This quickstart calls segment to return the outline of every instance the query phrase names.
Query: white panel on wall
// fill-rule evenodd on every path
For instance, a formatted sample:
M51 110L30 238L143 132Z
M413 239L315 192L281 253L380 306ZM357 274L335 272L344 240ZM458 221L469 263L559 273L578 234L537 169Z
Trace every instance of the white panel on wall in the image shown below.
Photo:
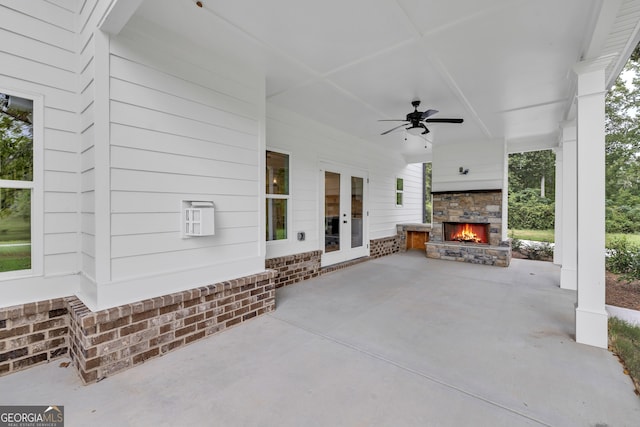
M260 160L265 96L263 76L210 52L185 49L169 31L134 17L118 36L110 39L110 179L111 279L120 283L135 279L140 286L145 275L157 275L163 271L172 273L173 287L193 287L202 283L174 283L180 271L217 266L220 277L225 277L225 262L237 269L245 259L247 275L265 268L259 257L261 236L258 218L262 201ZM212 200L215 207L216 235L187 239L181 233L181 204L183 200ZM146 290L137 289L136 293L154 295L154 288ZM158 289L169 287L158 282Z
M433 149L432 191L462 191L469 190L502 189L504 172L504 142L496 140L489 144L477 144L473 142L452 144L434 144ZM468 169L468 173L462 175L459 171L460 167Z

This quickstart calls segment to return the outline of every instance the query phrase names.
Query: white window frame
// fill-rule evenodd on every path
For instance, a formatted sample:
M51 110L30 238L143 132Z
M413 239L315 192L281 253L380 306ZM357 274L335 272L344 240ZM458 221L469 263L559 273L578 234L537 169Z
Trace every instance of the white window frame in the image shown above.
M292 224L292 205L291 198L293 182L292 181L292 156L290 152L276 148L271 148L267 147L265 153L265 171L267 166L266 159L266 152L273 152L279 154L288 156L289 164L288 174L289 190L288 195L280 194L269 194L265 192L265 201L268 199L282 199L287 200L287 208L286 229L287 237L286 239L270 240L266 240L266 245L271 245L286 244L290 242L292 238L291 236ZM265 208L265 227L266 225L266 217L268 213Z
M44 152L43 148L44 128L44 104L42 95L22 91L4 87L0 87L0 93L11 95L33 101L33 181L0 180L0 187L4 188L25 189L31 189L31 269L0 272L0 281L23 277L38 276L43 275L44 220L43 197L43 178L44 174L43 161Z
M394 182L395 193L394 191L395 198L395 202L396 207L403 207L404 205L404 178L396 176ZM400 204L397 203L398 198L398 194L402 194L402 203ZM398 180L402 180L402 190L398 190Z

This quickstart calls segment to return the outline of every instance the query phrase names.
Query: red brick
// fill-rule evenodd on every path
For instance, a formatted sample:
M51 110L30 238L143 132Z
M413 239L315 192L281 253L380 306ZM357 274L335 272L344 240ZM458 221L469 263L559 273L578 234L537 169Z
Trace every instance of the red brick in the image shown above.
M145 329L148 327L148 322L144 321L139 323L138 323L120 328L120 337L124 337L126 336Z
M158 315L158 309L153 309L141 313L137 313L132 315L131 318L131 322L134 323L154 317Z
M23 359L17 360L13 362L13 369L18 370L23 369L35 364L43 362L47 360L47 353L42 353Z
M87 372L83 370L80 370L80 375L84 382L88 384L93 382L97 380L97 372L98 371L94 370Z
M187 344L202 338L204 338L205 334L205 331L201 331L197 333L196 334L185 337L185 344Z
M176 330L175 333L176 338L177 338L195 331L196 329L196 325L192 325Z
M115 339L117 336L117 331L113 330L108 332L107 332L100 335L96 336L93 337L89 340L92 346L94 346Z
M184 320L184 324L185 326L193 324L203 320L204 319L204 315L205 314L201 313L200 314L186 318Z
M168 305L159 309L159 313L160 315L165 314L179 310L181 308L181 304L179 303L173 303L175 304Z
M0 340L2 340L10 337L24 335L29 333L30 331L30 325L25 325L18 327L14 328L4 331L0 331Z
M235 325L241 322L241 318L234 318L236 319L232 319L226 322L225 326L228 327L234 326Z
M100 332L103 332L118 328L126 325L130 323L130 315L125 317L120 318L100 324L99 327Z
M179 339L181 340L174 341L168 344L161 346L160 349L162 353L165 353L181 346L184 345L184 339Z

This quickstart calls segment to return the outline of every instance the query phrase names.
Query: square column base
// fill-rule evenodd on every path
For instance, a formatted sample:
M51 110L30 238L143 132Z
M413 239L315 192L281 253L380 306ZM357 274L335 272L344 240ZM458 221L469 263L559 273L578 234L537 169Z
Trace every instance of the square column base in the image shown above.
M577 271L578 270L564 267L561 270L560 283L560 287L563 289L573 290L577 290Z
M581 309L576 307L575 311L576 319L576 342L606 349L608 346L608 315L605 311L599 312Z

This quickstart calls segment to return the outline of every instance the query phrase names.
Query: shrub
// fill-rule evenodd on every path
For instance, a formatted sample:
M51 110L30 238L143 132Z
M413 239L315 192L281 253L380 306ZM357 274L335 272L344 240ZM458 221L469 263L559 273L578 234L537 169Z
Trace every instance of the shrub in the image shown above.
M533 242L529 244L523 244L521 248L520 252L526 255L528 259L535 260L540 260L553 258L554 249L552 245L546 242Z
M608 246L608 255L606 259L606 269L612 273L621 274L626 278L631 280L636 279L640 279L640 246L630 243L625 237L612 239Z
M539 190L533 189L526 189L518 192L514 192L509 195L509 204L508 213L509 211L508 226L511 229L532 229L537 230L550 229L554 229L554 201L546 198L540 197Z

